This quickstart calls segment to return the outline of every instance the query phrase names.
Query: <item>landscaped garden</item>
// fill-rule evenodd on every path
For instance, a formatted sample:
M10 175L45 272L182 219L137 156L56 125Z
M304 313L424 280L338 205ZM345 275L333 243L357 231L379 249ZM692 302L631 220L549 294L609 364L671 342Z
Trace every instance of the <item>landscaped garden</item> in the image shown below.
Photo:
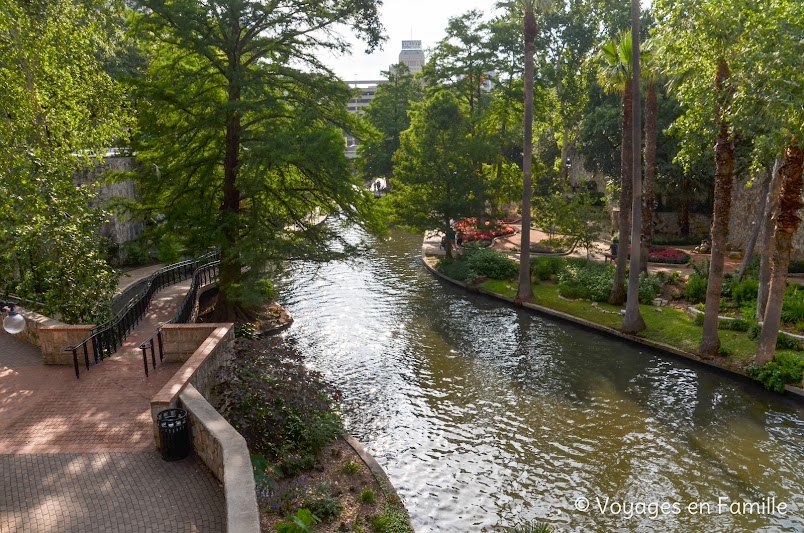
M302 356L277 336L251 340L239 340L233 359L219 372L219 384L213 391L219 410L246 440L252 457L261 519L261 530L265 532L298 533L309 531L372 531L378 533L406 533L411 531L407 513L391 487L383 486L344 437L344 429L337 411L338 391L323 381L320 375L305 368Z
M741 280L727 273L723 287L719 325L721 342L720 363L737 371L743 371L762 382L768 388L781 392L786 384L801 384L804 367L804 353L799 340L785 333L778 334L776 360L759 369L752 365L760 327L754 319L758 284L754 270L749 270L748 275ZM607 304L614 282L614 266L577 258L533 257L531 264L534 303L618 330L622 320L620 307ZM638 294L642 312L647 328L638 336L695 354L701 341L703 314L689 310L705 300L708 270L705 265L697 264L692 274L685 280L678 272L641 275ZM511 298L516 297L518 264L503 254L490 250L471 250L455 260L441 259L436 268L444 275L482 289ZM783 331L791 333L804 332L804 288L792 282L786 292L782 314Z

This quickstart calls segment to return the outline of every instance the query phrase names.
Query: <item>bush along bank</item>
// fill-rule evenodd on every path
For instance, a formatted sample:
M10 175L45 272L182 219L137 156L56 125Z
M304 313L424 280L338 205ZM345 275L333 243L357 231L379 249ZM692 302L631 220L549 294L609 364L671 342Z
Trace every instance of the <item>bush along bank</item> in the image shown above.
M804 370L804 353L800 342L785 334L780 334L775 360L760 368L753 366L758 326L753 319L753 311L756 307L756 279L749 276L740 281L728 276L724 282L722 312L728 315L720 321L721 356L714 360L704 360L696 355L702 336L701 322L688 312L689 307L705 295L707 265L695 265L695 271L686 281L679 272L644 275L640 277L639 298L647 328L635 338L661 349L746 375L758 380L768 389L783 392L786 385L801 387ZM614 282L614 266L582 259L553 257L533 257L531 263L534 302L539 306L597 326L620 336L621 308L606 303ZM427 265L448 278L466 283L469 287L510 300L516 296L518 264L503 254L490 250L469 250L455 260L426 258ZM787 329L804 328L804 298L804 289L792 284L785 298Z
M287 340L275 336L253 340L238 340L234 357L220 370L213 396L217 409L246 440L251 453L261 517L261 530L288 533L312 531L353 531L401 533L412 532L407 513L386 478L379 478L363 459L354 446L360 447L346 435L336 408L339 392L324 382L319 374L306 368L302 357Z

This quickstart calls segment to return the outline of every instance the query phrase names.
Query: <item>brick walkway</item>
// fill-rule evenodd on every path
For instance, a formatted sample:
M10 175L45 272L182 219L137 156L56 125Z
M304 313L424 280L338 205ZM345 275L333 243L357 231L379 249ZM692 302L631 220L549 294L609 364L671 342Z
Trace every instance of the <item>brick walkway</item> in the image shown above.
M172 463L163 462L154 447L150 411L150 400L175 372L179 365L158 366L146 379L138 345L152 334L159 323L170 318L189 287L189 280L157 292L145 318L130 336L116 355L87 370L82 367L80 379L76 379L71 366L43 366L38 349L0 331L0 477L4 485L0 498L0 532L42 532L61 531L78 532L125 531L216 532L225 530L224 499L219 484L203 465L192 458Z

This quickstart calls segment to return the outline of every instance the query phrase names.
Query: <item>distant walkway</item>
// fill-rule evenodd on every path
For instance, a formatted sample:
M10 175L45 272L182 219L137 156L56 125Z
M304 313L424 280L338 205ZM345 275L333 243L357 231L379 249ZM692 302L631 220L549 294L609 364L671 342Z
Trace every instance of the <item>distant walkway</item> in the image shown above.
M0 333L0 476L4 489L0 496L0 532L127 532L131 531L212 532L225 531L224 498L218 482L204 466L193 458L171 463L163 462L154 447L150 407L150 400L179 368L177 364L163 364L145 378L139 344L152 335L159 323L171 319L189 287L190 279L179 284L167 287L155 295L145 317L114 356L87 370L82 367L80 379L76 379L71 366L44 366L38 350L4 332Z
M121 292L138 281L149 276L167 265L160 263L156 264L142 267L122 272L118 284L118 292Z

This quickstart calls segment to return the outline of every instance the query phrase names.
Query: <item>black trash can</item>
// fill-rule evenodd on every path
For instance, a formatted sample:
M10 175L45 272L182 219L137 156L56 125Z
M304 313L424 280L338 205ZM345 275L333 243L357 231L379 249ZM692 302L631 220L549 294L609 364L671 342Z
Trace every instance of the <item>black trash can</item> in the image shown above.
M190 454L191 448L191 443L189 421L186 410L177 408L163 410L157 414L157 423L159 427L161 455L163 460L168 461L173 461L186 458Z

